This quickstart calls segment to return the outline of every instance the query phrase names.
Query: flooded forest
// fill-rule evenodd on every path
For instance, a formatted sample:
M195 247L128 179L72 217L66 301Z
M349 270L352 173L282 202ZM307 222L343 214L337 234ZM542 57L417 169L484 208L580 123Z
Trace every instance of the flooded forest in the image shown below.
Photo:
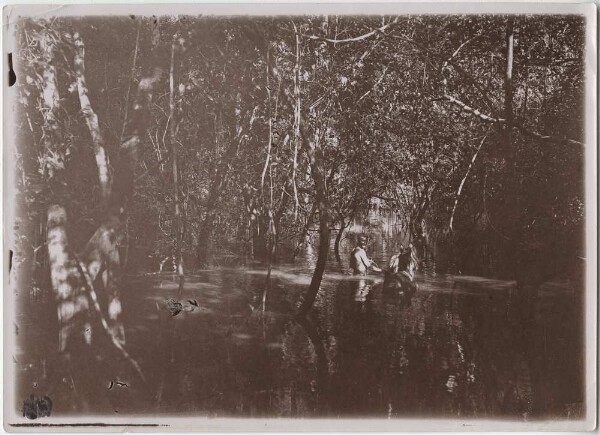
M5 356L15 378L15 410L26 418L44 420L22 402L41 397L53 416L180 416L330 418L335 417L501 419L520 421L585 418L584 241L584 73L585 21L577 15L230 16L129 16L25 18L14 28L14 86L8 87L15 139L6 166L13 192L6 229L11 251L11 293L15 303L11 331L17 350ZM395 277L412 291L386 290L395 263L408 248L410 271ZM366 272L353 263L358 251L364 253Z

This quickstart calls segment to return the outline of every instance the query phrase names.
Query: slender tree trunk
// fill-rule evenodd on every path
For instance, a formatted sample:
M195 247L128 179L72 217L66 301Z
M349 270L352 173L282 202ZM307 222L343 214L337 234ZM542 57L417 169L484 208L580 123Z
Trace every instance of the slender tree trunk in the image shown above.
M312 307L318 293L324 272L328 257L330 240L330 235L329 222L330 224L328 205L324 195L319 194L319 242L318 255L316 265L308 291L305 295L297 314L300 317L305 316Z
M111 185L110 183L108 158L104 146L104 140L100 130L99 120L97 115L94 111L88 95L88 90L85 77L85 46L79 34L75 31L73 38L77 50L75 55L74 64L76 72L76 81L81 109L92 138L99 180L102 201L105 203L109 197Z
M206 267L209 262L209 253L212 247L212 243L211 239L213 231L214 223L216 216L216 211L214 206L210 205L200 226L200 230L198 234L198 243L196 251L197 259L199 267Z
M338 260L341 260L340 253L340 245L344 231L346 227L345 219L343 218L344 217L340 218L340 227L337 233L334 244L334 251L335 255Z
M506 128L506 139L507 149L509 156L509 163L514 164L515 153L512 141L513 111L513 65L514 33L514 18L509 15L506 30L506 56L505 91L505 106Z
M276 242L276 236L277 236L273 212L269 209L267 214L269 221L267 232L267 254L268 270L262 297L262 311L264 312L266 309L267 292L271 289L271 279L272 267L274 258Z
M282 190L279 206L274 218L275 232L275 245L273 251L273 255L276 260L277 257L277 249L279 238L279 231L281 220L287 208L290 196L290 192L288 191L289 183L289 179L284 186Z
M517 281L517 287L520 293L529 292L536 294L539 283L529 278L536 275L537 270L535 265L523 246L520 246L520 234L519 222L522 215L520 188L516 167L516 148L513 142L512 130L514 114L513 109L513 82L514 18L509 15L506 28L506 54L505 89L505 108L506 126L505 137L507 153L507 169L508 187L506 207L509 211L507 221L509 238L508 245L508 251L513 264L511 268Z
M293 260L299 255L302 245L308 243L308 232L313 218L316 213L318 208L318 204L314 203L309 214L306 219L305 226L304 224L303 230L300 236L295 250L293 254Z
M174 204L174 213L175 215L173 227L175 247L174 251L175 263L179 281L178 295L182 294L184 283L184 272L182 252L182 237L183 229L181 212L179 180L178 157L178 150L176 138L175 106L174 97L174 67L176 43L178 36L177 34L173 36L171 50L171 58L169 80L169 137L171 144L172 167Z
M300 134L301 106L300 80L299 76L300 62L301 61L300 38L296 24L292 22L296 36L296 62L294 70L294 152L292 174L292 181L294 196L294 219L297 219L299 206L298 192L297 189L296 174L298 166L298 149L301 141Z
M230 180L229 176L234 158L236 157L248 130L251 129L256 119L256 113L259 106L255 106L252 111L246 128L242 125L239 126L235 137L230 144L223 157L217 167L215 175L210 190L208 199L206 205L206 211L205 216L201 223L198 235L198 244L196 250L197 260L200 267L205 267L208 263L208 256L211 246L211 238L217 213L217 208L223 194L229 184Z
M330 245L330 211L327 196L325 171L323 166L324 160L322 155L316 144L309 140L304 130L301 126L302 134L302 141L304 150L308 156L311 167L311 172L315 185L317 205L319 214L319 245L316 265L309 288L304 297L297 313L297 317L303 317L309 312L313 304L318 293L324 272L328 257Z
M423 227L422 222L425 215L429 207L431 195L435 187L426 186L424 189L424 195L419 203L416 208L415 212L411 218L410 223L410 231L409 240L418 239L423 236Z

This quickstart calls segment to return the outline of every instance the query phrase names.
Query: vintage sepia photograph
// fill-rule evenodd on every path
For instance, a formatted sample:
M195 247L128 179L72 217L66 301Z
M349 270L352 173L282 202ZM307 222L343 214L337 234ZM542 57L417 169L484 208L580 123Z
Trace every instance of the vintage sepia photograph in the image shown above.
M245 4L229 5L133 5L7 6L4 10L3 148L4 300L4 426L6 431L167 430L338 430L591 430L596 426L597 272L596 10L592 4L368 4Z

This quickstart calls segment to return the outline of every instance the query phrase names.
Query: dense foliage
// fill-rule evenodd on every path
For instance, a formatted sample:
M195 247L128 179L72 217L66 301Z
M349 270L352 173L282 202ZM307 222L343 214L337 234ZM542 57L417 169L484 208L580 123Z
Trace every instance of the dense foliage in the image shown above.
M576 16L426 16L380 17L318 16L278 18L186 17L139 18L141 17L33 20L22 23L17 32L18 121L17 182L21 207L19 257L26 260L40 283L47 274L43 251L48 206L58 202L67 208L71 245L79 248L91 237L105 213L94 155L96 147L78 96L77 33L85 45L85 78L91 107L96 114L111 168L119 161L118 153L144 65L154 47L161 46L163 55L155 59L167 73L157 85L147 130L141 133L133 199L128 211L124 238L119 242L122 261L133 267L175 266L181 256L186 269L204 267L234 255L237 260L285 261L318 230L321 236L320 263L326 262L331 230L339 234L377 198L385 208L399 214L416 240L428 245L444 244L448 268L517 278L568 269L582 249L583 207L583 94L584 90L583 19ZM44 94L52 93L59 106L53 121L44 115ZM48 74L55 74L56 90L48 87Z

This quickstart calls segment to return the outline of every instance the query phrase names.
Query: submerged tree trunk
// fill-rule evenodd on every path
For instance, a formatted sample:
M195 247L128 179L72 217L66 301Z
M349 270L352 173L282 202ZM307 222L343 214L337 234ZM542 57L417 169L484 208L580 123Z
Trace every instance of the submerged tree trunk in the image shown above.
M324 272L328 257L329 249L330 245L329 212L325 195L319 193L319 245L316 265L309 288L304 297L300 307L297 313L299 317L305 316L312 307L318 293Z
M317 204L319 215L319 245L316 265L309 288L306 293L298 310L297 316L301 317L306 315L311 308L318 293L324 272L328 257L330 245L330 213L327 195L325 171L323 166L324 160L322 153L315 143L309 140L303 127L302 129L302 141L304 150L308 156L315 187Z

